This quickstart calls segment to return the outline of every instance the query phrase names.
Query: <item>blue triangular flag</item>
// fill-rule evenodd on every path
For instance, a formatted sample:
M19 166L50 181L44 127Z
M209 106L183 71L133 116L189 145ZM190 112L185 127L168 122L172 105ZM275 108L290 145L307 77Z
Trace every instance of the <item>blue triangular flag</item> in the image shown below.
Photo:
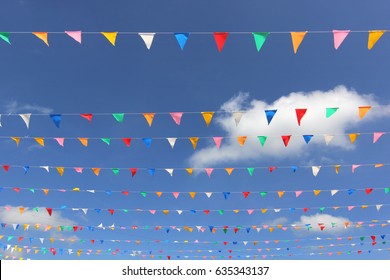
M27 174L27 172L28 172L30 167L28 166L24 166L23 168L25 172L23 173Z
M33 239L31 236L29 239L30 243L32 243Z
M223 193L225 200L227 200L230 194L230 192L223 192Z
M155 173L155 169L153 168L149 168L148 170L149 174L153 176Z
M292 171L295 173L297 171L298 167L296 166L291 166Z
M249 226L248 228L246 228L247 233L249 233L251 229Z
M313 136L314 135L303 135L303 137L307 145L309 143Z
M61 114L50 114L50 117L54 123L57 128L60 128L60 125L62 117Z
M0 193L3 189L3 187L0 187Z
M105 194L111 195L113 193L111 192L113 191L109 190L104 191L107 193Z
M268 124L269 125L277 111L278 110L265 110L265 112Z
M233 245L237 245L237 241L233 241Z
M166 233L169 233L170 229L168 228L166 228Z
M104 242L104 240L100 240L100 243L103 244Z
M380 236L383 240L385 237L385 235L380 235Z
M61 248L59 249L60 255L63 255L63 249Z
M189 36L189 33L176 33L174 34L180 46L181 50L183 50Z
M295 210L295 208L290 208L290 212L294 212Z
M147 148L150 148L152 142L152 138L142 138L142 139L145 144Z
M214 228L214 226L209 226L210 232L212 232Z
M348 192L349 195L352 195L355 191L355 189L349 189Z
M99 214L100 214L101 210L102 209L93 209Z
M196 210L190 210L191 213L196 214Z
M66 205L62 205L61 208L62 209L66 209L68 207Z

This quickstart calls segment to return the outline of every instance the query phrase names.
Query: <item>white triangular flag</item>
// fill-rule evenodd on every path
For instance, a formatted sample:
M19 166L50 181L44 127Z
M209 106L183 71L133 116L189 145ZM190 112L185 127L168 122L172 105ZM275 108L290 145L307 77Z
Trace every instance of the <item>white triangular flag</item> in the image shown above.
M277 213L281 211L281 208L276 208L278 209L274 209L274 213L275 212Z
M9 250L11 247L11 245L7 245L7 249L5 250Z
M86 191L91 193L95 193L95 190L86 190Z
M383 205L376 205L377 212L378 211L379 211Z
M331 195L334 196L338 191L339 190L331 190Z
M232 115L235 121L236 126L238 126L244 113L242 112L233 112L233 114Z
M19 115L25 123L27 128L29 128L29 126L31 114L30 113L28 114L19 114Z
M256 228L257 232L260 232L261 229L260 228Z
M103 224L101 223L96 227L101 228L103 228Z
M0 116L0 127L2 127L1 118L1 113Z
M73 249L68 249L68 253L69 255L73 254Z
M49 166L38 166L43 169L44 169L48 172L51 172L49 170Z
M40 241L43 245L44 239L44 238L39 238Z
M168 141L172 149L174 148L175 143L177 139L178 138L166 138Z
M86 216L88 209L87 208L83 208L82 210Z
M332 140L334 137L334 135L325 134L324 136L326 145L330 145L329 144Z
M20 225L18 224L12 224L14 230L16 230L16 228Z
M173 173L174 169L164 169L171 175L169 176L173 176Z
M248 241L243 241L243 244L246 246L248 243Z
M176 210L179 215L181 215L183 211L181 210Z
M201 230L202 226L196 226L196 227L198 230L198 232Z
M154 37L155 33L139 33L139 35L143 40L148 50L150 49L153 42Z
M205 192L206 195L209 199L211 197L213 193L211 192Z
M321 166L312 166L312 170L313 176L317 176L321 168Z

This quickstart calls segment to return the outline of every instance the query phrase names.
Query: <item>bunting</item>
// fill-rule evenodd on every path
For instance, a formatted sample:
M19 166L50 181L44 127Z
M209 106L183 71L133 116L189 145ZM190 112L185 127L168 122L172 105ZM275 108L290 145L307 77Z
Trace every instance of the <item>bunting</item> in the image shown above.
M10 45L11 45L10 38L9 40L10 36L10 33L8 32L0 32L0 38L6 42Z
M270 33L268 32L254 32L253 35L255 42L258 53L264 44L267 38Z
M144 42L147 49L150 50L151 47L153 42L154 37L156 33L139 33L139 35L142 39Z
M350 30L333 30L334 42L334 48L337 50L348 35L350 32Z
M46 32L32 32L33 36L34 35L41 40L49 47L48 37L48 33Z
M370 30L368 36L368 49L370 50L374 47L377 42L382 36L385 32L388 32L385 30Z
M225 44L227 38L229 34L228 32L214 32L214 38L219 52L222 52L222 50Z
M77 42L80 44L82 43L82 32L80 31L65 31L65 35L66 34L72 38Z
M296 54L298 50L298 49L307 33L307 31L303 32L290 32L293 46L294 52L294 54Z
M116 39L118 32L101 32L101 34L113 45L111 46L115 46L116 40Z
M179 45L182 51L183 49L184 51L184 47L187 42L188 38L190 34L188 33L175 33L175 36Z

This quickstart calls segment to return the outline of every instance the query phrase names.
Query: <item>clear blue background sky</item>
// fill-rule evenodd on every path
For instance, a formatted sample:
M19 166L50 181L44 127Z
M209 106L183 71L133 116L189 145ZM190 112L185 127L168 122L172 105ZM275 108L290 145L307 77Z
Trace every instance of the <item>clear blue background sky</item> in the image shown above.
M249 92L250 98L270 103L292 92L317 90L326 91L342 84L363 94L373 93L378 104L389 104L388 71L390 36L386 33L371 51L367 51L367 33L351 33L336 52L331 33L306 35L297 55L293 54L290 34L271 34L258 54L251 34L229 36L222 53L218 52L212 35L192 35L182 52L173 35L159 35L158 32L271 31L328 31L334 29L367 30L388 28L388 1L328 1L321 3L310 1L211 1L69 1L61 2L8 0L1 3L0 30L11 33L11 45L0 41L0 55L2 63L0 105L2 115L1 164L24 165L127 167L189 167L189 158L195 153L188 141L178 141L173 151L166 141L156 140L148 150L141 141L134 141L129 149L118 140L108 146L95 139L87 148L73 140L66 141L64 149L49 139L43 149L31 139L22 139L18 148L7 136L78 137L159 137L226 136L226 131L214 121L207 129L200 115L184 115L181 126L175 125L169 115L158 115L150 129L141 115L126 116L123 124L119 124L110 116L95 116L91 124L77 116L64 116L60 129L55 128L48 116L32 116L29 131L18 116L7 116L8 113L86 113L204 111L218 110L221 105L240 92ZM88 169L83 175L67 169L61 178L54 169L48 175L44 170L31 168L25 176L22 168L12 168L8 173L0 172L1 183L0 204L16 207L59 207L136 209L245 209L336 206L342 205L383 204L389 203L389 196L383 196L389 166L378 169L362 167L352 175L348 167L337 176L332 168L322 169L318 177L313 177L310 169L303 169L294 174L289 170L279 170L271 174L265 170L256 170L252 177L244 170L234 171L231 177L219 169L209 179L204 173L190 177L183 171L176 171L172 178L163 170L150 177L145 170L132 178L130 172L123 170L116 176L106 170L97 177ZM59 254L59 249L83 249L82 259L134 259L128 252L139 251L146 255L195 258L205 256L242 258L255 255L279 258L360 259L389 259L389 253L379 236L387 233L387 227L365 227L336 232L310 232L289 230L238 232L197 233L196 225L210 226L275 224L278 218L282 224L292 224L301 218L303 211L248 215L244 213L183 214L115 213L112 217L106 212L99 214L92 210L86 214L65 210L56 212L56 217L86 226L108 225L125 226L187 225L195 228L193 232L141 230L103 230L55 233L51 231L1 229L2 245L34 246L57 249L57 254L15 254L2 250L0 254L35 259L74 259L77 255ZM226 162L214 167L311 165L369 163L388 163L389 138L385 135L373 146L371 135L361 135L353 150L309 144L306 152L288 158L276 157ZM118 34L115 48L101 35L84 35L81 46L65 34L49 34L49 48L32 34L12 34L18 31L35 31L60 32L65 30L104 31L157 32L151 50L147 50L139 36ZM176 199L166 193L159 199L150 193L146 199L136 194L125 196L119 194L61 193L51 191L46 197L39 190L34 194L25 190L18 194L6 187L60 189L77 187L96 190L173 191L196 191L199 195L193 200L186 194ZM388 206L378 212L372 207L368 209L343 210L324 212L335 217L341 216L352 221L388 220ZM348 132L389 131L388 116L345 127ZM257 192L264 190L309 190L314 189L329 190L314 199L312 194L305 193L297 200L292 193L280 199L274 194L262 199ZM368 196L361 191L350 196L344 191L331 198L329 189L382 188ZM222 194L216 194L208 199L200 192L247 191L255 192L246 200L239 194L233 194L225 201ZM87 249L98 250L119 249L120 254L85 255ZM211 244L175 244L174 240L207 241ZM332 243L347 244L341 247L325 247L323 256L318 255L320 245L328 246ZM197 150L213 145L201 138ZM378 245L372 246L369 238L372 234L378 237ZM245 240L258 240L260 245L242 245ZM76 238L74 243L57 241L61 238ZM92 240L107 240L102 244L91 244ZM47 225L56 220L46 215ZM325 253L343 251L341 256ZM274 240L290 240L275 245ZM360 236L365 236L364 245L360 244ZM332 240L313 240L318 236ZM22 242L16 242L19 236L26 237ZM368 113L380 114L380 108ZM314 209L305 215L316 215ZM1 218L9 218L4 210ZM141 240L141 245L134 244L134 240ZM334 241L339 236L343 237L341 242ZM51 237L57 240L53 243L47 241ZM108 240L123 240L116 244ZM11 241L6 240L8 236L15 236ZM17 223L7 219L6 224ZM355 236L351 242L346 236ZM46 238L42 245L39 237ZM357 249L365 252L358 256Z

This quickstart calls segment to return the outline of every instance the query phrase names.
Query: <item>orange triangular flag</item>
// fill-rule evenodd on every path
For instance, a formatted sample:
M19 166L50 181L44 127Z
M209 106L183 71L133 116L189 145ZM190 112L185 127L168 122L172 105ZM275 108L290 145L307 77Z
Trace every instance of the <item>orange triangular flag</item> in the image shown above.
M48 39L48 33L46 32L32 32L32 34L33 34L44 42L45 42L46 45L49 46Z
M277 192L279 197L280 198L284 195L285 191L279 191Z
M143 115L151 128L153 120L154 119L155 113L143 113Z
M206 126L210 126L209 125L213 117L214 112L201 112L202 115L206 124Z
M336 174L339 174L339 170L341 165L337 165L336 164L335 169Z
M20 142L20 137L11 137L11 139L15 141L16 145L18 146Z
M116 38L118 32L101 32L101 34L105 36L108 41L114 46L115 46Z
M88 138L78 138L78 139L81 143L83 146L87 147L88 145Z
M194 199L196 195L196 192L189 192L189 196L190 195L192 199Z
M239 136L238 135L237 140L240 146L243 146L244 145L247 138L247 136Z
M361 134L358 133L352 133L350 134L349 135L350 141L352 144L356 141L357 137Z
M60 175L61 177L63 175L64 171L64 167L56 167L56 169Z
M24 207L20 207L19 210L20 214L24 214L23 213L25 209Z
M233 173L234 168L225 168L225 169L229 176L230 174L231 176L232 171Z
M321 192L321 190L313 190L315 196L318 196Z
M92 168L92 170L96 176L98 176L100 172L101 168Z
M197 137L190 137L189 139L192 144L194 151L196 149L199 138Z
M293 47L295 55L297 53L298 49L304 38L307 33L307 31L303 32L290 32L292 40Z
M49 190L49 189L42 189L42 190L46 196L47 194L48 196Z
M37 138L34 138L37 143L41 146L44 146L44 138L40 138L36 137Z
M161 192L156 192L156 195L159 197L161 197L163 193Z
M187 173L191 176L193 173L193 168L186 168Z
M359 108L358 106L359 113L359 117L361 120L372 107L370 106L360 106Z
M369 31L368 40L368 49L371 50L377 42L386 31L384 30L371 30Z

